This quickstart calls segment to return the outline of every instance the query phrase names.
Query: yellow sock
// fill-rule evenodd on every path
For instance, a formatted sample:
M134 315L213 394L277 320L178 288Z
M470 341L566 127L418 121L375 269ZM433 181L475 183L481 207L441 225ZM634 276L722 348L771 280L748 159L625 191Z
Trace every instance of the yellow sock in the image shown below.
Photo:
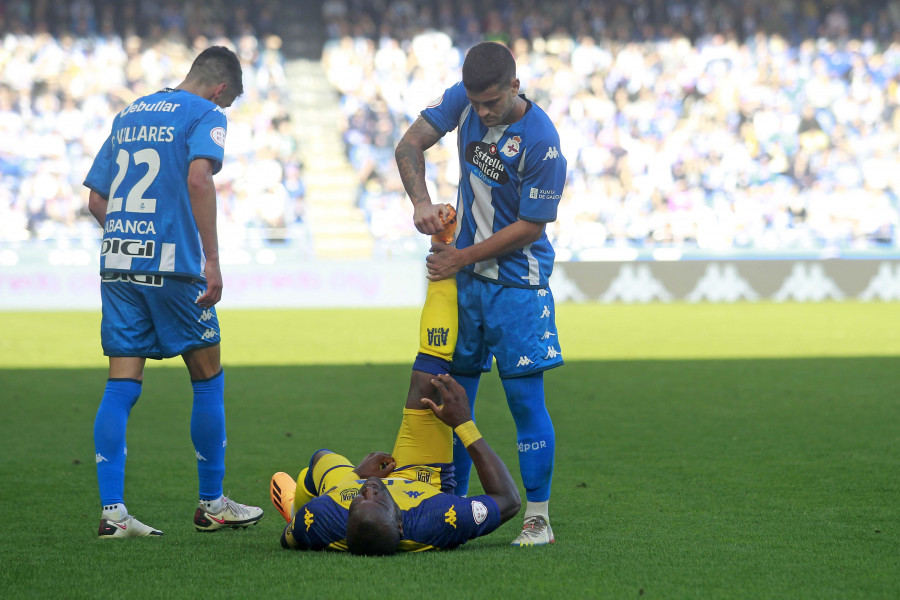
M420 341L419 352L449 361L451 361L457 340L458 326L457 297L457 288L455 278L429 282L426 293L426 300L420 318Z

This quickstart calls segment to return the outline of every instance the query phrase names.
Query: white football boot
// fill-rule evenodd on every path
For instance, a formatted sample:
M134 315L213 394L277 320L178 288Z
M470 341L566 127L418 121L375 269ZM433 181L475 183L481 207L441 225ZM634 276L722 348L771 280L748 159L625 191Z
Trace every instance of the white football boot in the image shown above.
M210 512L202 501L194 514L194 523L197 530L202 531L213 531L227 527L234 528L245 528L258 522L263 517L263 510L257 507L242 505L224 496L221 510L215 513Z
M523 528L521 532L510 545L520 547L545 545L553 543L555 539L550 525L544 517L540 516L531 516L525 518Z
M101 518L98 534L98 537L102 539L139 537L150 536L162 536L163 532L147 525L139 521L131 515L127 515L123 520L115 520L107 518Z

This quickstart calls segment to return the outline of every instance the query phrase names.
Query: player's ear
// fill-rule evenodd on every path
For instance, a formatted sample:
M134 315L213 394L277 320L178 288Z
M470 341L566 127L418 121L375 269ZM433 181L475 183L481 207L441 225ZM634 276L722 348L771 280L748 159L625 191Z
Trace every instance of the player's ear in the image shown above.
M228 86L227 82L222 82L215 87L212 100L214 101L218 99L224 95L227 90Z
M514 94L518 94L520 87L520 80L517 78L513 78L511 82L510 83L510 87Z

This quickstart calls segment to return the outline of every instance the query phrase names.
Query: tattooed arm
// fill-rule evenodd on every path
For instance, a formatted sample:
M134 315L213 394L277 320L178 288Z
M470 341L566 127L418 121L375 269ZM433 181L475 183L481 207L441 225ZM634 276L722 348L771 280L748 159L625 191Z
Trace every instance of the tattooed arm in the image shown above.
M420 233L431 235L440 232L444 226L441 220L440 213L443 202L433 203L426 188L424 152L438 141L444 135L437 130L426 120L419 116L402 137L395 151L395 157L403 185L414 206L414 224Z

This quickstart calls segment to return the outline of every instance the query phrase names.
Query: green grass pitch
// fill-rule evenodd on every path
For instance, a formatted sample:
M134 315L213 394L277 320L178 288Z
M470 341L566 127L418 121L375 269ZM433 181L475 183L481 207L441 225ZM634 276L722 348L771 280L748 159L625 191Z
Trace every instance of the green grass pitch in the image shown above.
M195 533L191 520L196 500L195 462L189 437L190 387L180 360L149 363L142 396L129 421L126 501L133 514L166 532L164 538L97 541L98 510L91 427L107 374L99 346L98 313L0 313L0 595L4 598L451 598L686 598L894 599L900 591L900 303L849 303L811 304L560 305L558 322L566 366L546 374L548 403L558 436L551 516L558 543L546 548L510 549L520 518L458 550L372 559L339 554L283 552L277 542L283 522L268 500L268 479L275 470L297 471L314 449L328 446L358 460L371 450L391 450L417 342L418 310L235 311L221 308L229 438L225 490L237 500L266 507L266 517L253 529ZM484 376L476 410L480 429L518 478L514 428L495 373Z

